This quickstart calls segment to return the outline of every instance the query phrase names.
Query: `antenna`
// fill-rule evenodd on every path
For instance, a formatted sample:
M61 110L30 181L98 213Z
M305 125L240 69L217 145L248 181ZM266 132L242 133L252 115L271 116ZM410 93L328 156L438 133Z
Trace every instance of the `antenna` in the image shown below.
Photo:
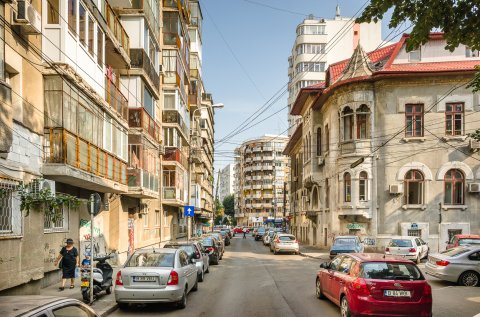
M340 17L340 7L338 1L339 0L337 0L336 11L335 17Z

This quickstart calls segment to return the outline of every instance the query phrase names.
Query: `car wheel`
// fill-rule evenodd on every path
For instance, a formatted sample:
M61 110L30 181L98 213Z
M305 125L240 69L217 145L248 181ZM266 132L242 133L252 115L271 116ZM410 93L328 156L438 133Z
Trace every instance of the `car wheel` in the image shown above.
M199 274L198 275L198 280L199 282L203 282L204 280L204 272L202 268L202 272Z
M186 308L187 304L187 287L189 286L185 285L185 288L184 293L181 300L177 303L177 307L181 309L182 309Z
M197 275L197 278L193 287L193 288L190 290L194 292L198 291L198 284L199 280Z
M206 271L205 269L205 273L207 273L207 275L210 271L209 270L209 266L208 264Z
M219 259L218 254L215 258L215 262L214 260L212 264L217 265L219 264Z
M128 307L128 303L118 303L117 301L118 308L121 310L126 310Z
M90 299L89 290L88 288L84 290L83 289L82 294L83 300L88 303L89 301L90 303Z
M322 299L325 298L324 294L322 292L321 283L319 278L317 278L316 283L316 296L318 299Z
M418 254L415 260L415 263L420 264L421 262L421 258L420 254Z
M277 255L279 253L274 249L273 251L274 255Z
M342 317L351 317L350 311L349 308L348 300L347 300L346 296L343 296L340 303L340 312Z
M480 275L477 273L473 271L467 271L463 273L462 273L459 279L459 283L460 285L474 287L480 285Z
M106 294L108 295L112 293L112 286L110 286L106 288Z

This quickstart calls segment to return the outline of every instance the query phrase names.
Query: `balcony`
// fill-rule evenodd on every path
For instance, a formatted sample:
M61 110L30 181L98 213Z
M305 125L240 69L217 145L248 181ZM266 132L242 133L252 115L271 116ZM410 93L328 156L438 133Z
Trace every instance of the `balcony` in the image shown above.
M127 195L131 197L140 198L152 199L159 198L159 177L146 171L142 169L136 168L128 168L127 173L129 190Z
M130 108L129 111L128 122L130 128L134 128L143 129L143 131L153 138L156 142L160 142L161 138L161 131L159 126L151 116L142 108Z
M130 8L132 5L132 0L108 0L109 3L112 7L117 8Z
M154 66L144 49L140 48L130 49L131 64L132 70L139 69L143 71L143 75L150 83L152 89L158 98L159 91L160 87L160 78L157 71Z
M44 147L45 151L44 164L42 168L42 173L50 179L78 187L100 192L121 193L125 193L128 191L127 182L127 164L115 156L88 142L79 136L73 134L62 128L45 129L44 139L45 145Z
M162 113L162 122L165 123L176 124L180 127L180 131L182 132L185 139L186 140L190 139L189 138L189 132L183 118L178 111L174 110L164 110Z
M166 152L163 158L164 163L171 162L176 162L178 163L186 169L188 169L188 160L186 156L178 149L166 149Z
M263 207L263 204L261 203L254 203L253 205L252 203L252 208L259 209Z
M197 82L196 80L192 80L190 85L189 88L189 99L188 99L190 106L194 105L196 106L200 106L201 104L201 97L200 99L201 93L201 85L197 84Z
M160 7L158 3L155 9L150 6L149 0L132 0L132 9L138 13L144 14L152 32L154 33L156 39L160 39L160 26L158 18L159 14L158 8Z
M272 161L274 159L273 156L263 156L263 161Z
M177 206L183 206L185 203L184 191L175 187L169 187L165 186L163 187L162 196L163 200L165 204Z
M116 85L106 77L105 86L105 98L108 103L114 111L116 111L124 120L128 120L128 102L126 98L120 91Z

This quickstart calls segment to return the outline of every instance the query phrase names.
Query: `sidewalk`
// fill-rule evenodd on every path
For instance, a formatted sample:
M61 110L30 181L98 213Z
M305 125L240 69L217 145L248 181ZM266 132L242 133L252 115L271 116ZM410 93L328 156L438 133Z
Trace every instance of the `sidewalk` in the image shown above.
M309 246L300 244L300 255L306 257L317 259L325 260L325 261L329 260L329 250L327 249L314 246Z
M59 287L61 286L61 282L50 286L41 290L40 295L49 296L58 296L72 298L82 301L83 300L80 288L80 280L78 277L75 281L75 288L71 289L69 287L71 282L68 280L64 291L59 291ZM115 301L113 292L109 296L103 292L101 295L91 306L95 311L99 315L103 317L106 316L118 308L117 304ZM118 271L118 268L113 268L113 278L115 279L116 275Z

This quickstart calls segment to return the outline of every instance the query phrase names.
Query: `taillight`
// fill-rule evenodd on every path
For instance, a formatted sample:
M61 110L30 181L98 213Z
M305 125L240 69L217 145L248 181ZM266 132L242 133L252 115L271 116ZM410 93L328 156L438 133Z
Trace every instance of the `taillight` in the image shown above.
M121 271L118 271L116 277L115 285L118 285L122 286L123 284L121 273Z
M296 244L298 244L298 241L296 240L293 242Z
M275 238L275 242L278 243L281 241L277 238L276 240Z
M432 291L431 286L427 283L425 281L423 293L422 295L425 296L425 295L430 296L432 295Z
M366 296L370 295L370 294L366 281L362 278L358 278L354 280L351 285L352 288L356 294Z
M197 250L195 253L195 257L196 259L200 259L201 257L200 252Z
M179 281L179 277L177 272L172 270L169 277L167 284L168 285L178 285Z
M449 265L450 262L449 261L441 260L440 261L436 261L436 265L441 266L445 266Z
M209 247L205 249L209 252L213 252L214 250L214 248L213 247Z
M389 252L390 251L388 246L385 250L387 252Z
M414 248L410 248L409 251L411 253L415 253L416 251L416 249Z

